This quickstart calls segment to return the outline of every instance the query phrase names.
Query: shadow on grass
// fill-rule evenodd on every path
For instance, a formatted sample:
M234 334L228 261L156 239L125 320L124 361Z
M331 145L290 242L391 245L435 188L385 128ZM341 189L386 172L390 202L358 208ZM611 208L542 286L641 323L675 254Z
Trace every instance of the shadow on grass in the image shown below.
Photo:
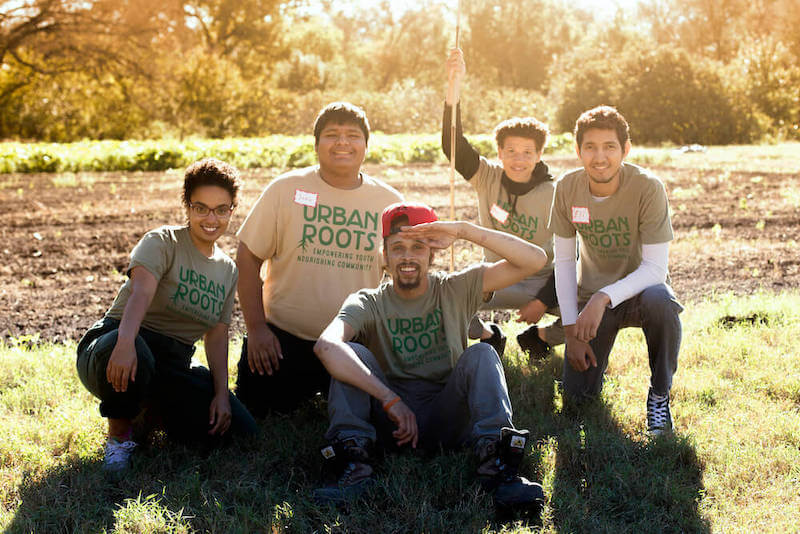
M519 397L527 397L529 402L522 413L517 409L514 421L521 426L528 425L538 444L539 475L551 477L549 501L546 523L559 532L710 532L708 521L701 516L698 507L704 495L702 480L703 466L689 440L678 435L649 440L644 436L631 436L626 433L601 399L579 411L562 409L561 394L556 385L561 376L563 360L560 356L553 356L528 370L518 369L510 373L509 381ZM542 455L552 455L552 473L547 475L541 465L547 460ZM645 391L642 395L642 418L645 411ZM519 391L519 385L524 379L526 391Z
M161 439L137 450L129 476L115 484L103 477L102 460L71 460L38 476L29 476L19 489L20 505L6 531L11 533L34 532L223 532L227 533L280 532L475 532L490 527L491 499L476 487L473 466L467 454L455 452L426 456L404 453L387 455L377 467L377 484L365 499L343 509L315 505L311 500L312 490L319 485L322 457L319 452L327 422L324 404L317 401L304 406L289 416L271 415L260 422L260 436L206 453Z
M492 500L475 484L474 465L467 452L449 452L426 457L403 453L387 455L377 466L377 484L367 497L345 509L316 506L309 497L318 484L322 458L318 452L327 423L324 404L318 401L306 404L290 416L271 416L260 422L260 436L208 453L161 441L137 451L135 465L128 477L115 485L103 479L101 460L72 459L39 475L29 475L17 490L21 503L6 532L176 532L199 531L235 533L266 532L478 532L504 527L493 522ZM530 429L533 447L522 468L522 475L543 483L549 492L543 527L552 532L710 532L709 526L697 508L703 496L702 467L691 444L686 439L671 437L650 441L627 435L603 403L596 403L576 418L562 414L560 396L553 384L561 376L561 357L553 357L532 367L517 362L505 366L515 412L515 426Z
M28 475L18 489L20 505L5 532L173 532L202 531L234 533L241 532L310 531L302 524L291 528L298 518L308 517L308 489L316 483L319 465L308 442L308 436L313 436L314 444L325 428L327 418L318 406L309 404L292 416L272 416L262 421L260 435L254 438L235 441L226 447L206 452L156 438L147 446L141 446L135 451L133 466L124 479L114 483L103 476L102 459L90 460L72 459L39 475Z

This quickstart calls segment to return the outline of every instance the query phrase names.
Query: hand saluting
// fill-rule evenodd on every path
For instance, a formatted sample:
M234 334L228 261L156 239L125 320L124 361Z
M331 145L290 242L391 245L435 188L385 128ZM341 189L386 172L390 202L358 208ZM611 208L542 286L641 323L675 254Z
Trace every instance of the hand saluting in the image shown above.
M399 235L404 238L414 239L419 241L434 249L447 249L455 240L459 238L458 223L449 221L437 221L435 222L419 224L414 226L403 226Z

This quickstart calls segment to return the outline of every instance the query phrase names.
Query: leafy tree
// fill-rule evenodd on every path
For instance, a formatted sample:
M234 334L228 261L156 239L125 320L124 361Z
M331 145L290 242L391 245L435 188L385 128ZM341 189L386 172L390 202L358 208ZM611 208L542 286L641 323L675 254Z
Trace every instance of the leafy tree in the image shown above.
M563 4L546 0L507 0L503 2L488 0L465 1L466 20L469 32L465 35L465 57L471 72L494 86L520 88L532 90L548 90L548 70L559 56L576 44L580 37L581 22L586 20L586 14L578 10L570 10Z
M278 0L190 0L181 3L187 27L195 32L196 36L208 54L224 57L237 63L246 77L257 75L260 70L280 59L287 57L288 52L283 45L283 12L295 3Z
M625 81L618 96L619 108L630 122L633 139L643 143L655 143L670 141L679 144L701 143L708 144L721 144L750 141L758 132L752 132L748 126L752 110L736 108L722 80L717 66L712 63L693 60L686 52L664 47L641 56L628 58L625 62L622 71L622 77Z
M149 118L143 109L131 104L130 93L135 90L131 83L107 75L97 77L83 72L66 72L55 76L34 76L24 89L9 95L0 115L0 136L63 142L86 138L97 139L122 139L139 135L147 126Z
M653 37L661 44L674 44L694 53L700 54L721 61L728 61L735 55L740 37L747 29L750 0L654 0L639 5L639 15L650 24Z
M741 44L738 55L727 68L727 82L734 86L770 120L772 133L787 134L796 137L800 136L800 69L797 64L797 59L792 53L788 45L771 36L747 39Z
M558 125L563 130L572 129L579 113L597 105L615 105L630 123L634 142L647 143L671 142L681 144L693 143L722 144L737 142L749 142L761 135L752 106L738 98L723 81L719 64L694 59L684 51L666 47L649 50L632 46L609 63L604 57L585 64L584 68L573 71L567 82L567 87L558 115Z
M151 0L19 0L0 3L0 62L5 70L18 69L29 74L52 75L67 72L104 72L111 71L142 74L146 69L145 57L151 40L157 32L155 21L163 10L158 8L159 2ZM0 87L0 101L33 80L32 76L15 76L12 82Z
M353 5L346 2L331 3L330 21L341 31L343 55L347 69L364 74L354 80L362 88L365 84L375 90L384 91L399 83L410 83L428 86L441 83L443 64L450 36L448 35L443 0L425 0L397 14L387 0L380 0L369 10L353 9Z

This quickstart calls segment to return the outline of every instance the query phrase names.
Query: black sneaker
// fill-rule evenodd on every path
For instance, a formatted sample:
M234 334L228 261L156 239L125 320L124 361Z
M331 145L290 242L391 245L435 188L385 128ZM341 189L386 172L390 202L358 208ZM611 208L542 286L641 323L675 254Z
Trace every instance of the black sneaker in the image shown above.
M507 338L497 323L485 323L492 333L492 337L480 341L491 345L496 351L501 358L504 354Z
M323 466L323 474L324 486L313 491L313 500L319 504L342 504L356 499L364 494L374 483L372 463L369 451L371 444L368 439L358 438L353 438L343 441L338 441L321 449L321 453L325 459Z
M479 482L485 491L492 493L497 515L502 520L513 519L519 517L529 520L539 521L544 502L544 493L541 485L518 475L519 466L524 456L529 433L527 430L517 430L504 427L501 431L500 441L493 439L483 439L476 444L476 454L479 460L477 472Z
M669 392L665 397L658 399L651 388L648 392L647 403L647 431L650 436L657 436L672 432L673 427L670 409L670 403Z
M552 348L549 344L541 339L538 334L538 326L533 325L518 335L517 340L519 347L528 354L529 361L546 359L551 354Z
M499 356L503 357L506 344L506 337L501 328L496 323L488 322L483 322L476 314L470 321L468 329L468 335L469 339L476 339L488 344L494 348ZM485 330L492 331L492 336L486 339L481 339Z

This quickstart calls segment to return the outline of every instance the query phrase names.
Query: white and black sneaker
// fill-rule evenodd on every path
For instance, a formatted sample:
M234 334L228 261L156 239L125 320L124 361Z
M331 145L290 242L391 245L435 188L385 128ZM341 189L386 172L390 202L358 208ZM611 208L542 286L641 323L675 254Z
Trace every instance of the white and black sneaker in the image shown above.
M130 467L133 450L137 447L137 443L131 440L121 442L114 438L109 438L105 445L103 469L107 476L116 479L122 478Z
M648 392L647 403L647 431L650 436L657 436L672 432L673 427L670 409L670 400L669 393L663 396L656 395L651 387Z

